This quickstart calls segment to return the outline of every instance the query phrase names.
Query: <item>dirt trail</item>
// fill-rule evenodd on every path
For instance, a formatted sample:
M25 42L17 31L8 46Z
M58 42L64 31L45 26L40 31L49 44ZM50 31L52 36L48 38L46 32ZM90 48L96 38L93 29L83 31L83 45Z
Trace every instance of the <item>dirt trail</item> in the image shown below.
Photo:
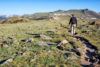
M100 67L100 54L98 54L98 50L96 46L95 47L92 43L88 42L90 41L85 38L80 36L78 36L74 35L76 36L72 37L78 40L82 43L82 47L85 47L81 50L83 51L79 54L83 54L79 56L81 56L81 59L80 59L82 67ZM61 27L66 28L61 24L60 23Z
M81 54L81 59L80 59L82 67L96 67L100 67L100 63L99 65L100 61L100 57L99 59L100 56L98 55L98 51L97 47L90 43L86 38L78 36L75 36L75 38L81 42L83 47L84 47L82 50L82 54L81 52L82 56ZM97 65L98 65L99 66L97 66Z

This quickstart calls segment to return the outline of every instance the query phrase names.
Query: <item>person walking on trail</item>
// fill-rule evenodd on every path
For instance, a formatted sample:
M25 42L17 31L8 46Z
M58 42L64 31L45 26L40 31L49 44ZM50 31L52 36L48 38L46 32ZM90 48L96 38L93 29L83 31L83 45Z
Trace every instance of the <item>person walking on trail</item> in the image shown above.
M77 19L74 15L73 13L72 16L73 17L71 17L69 22L71 33L74 37L75 33L76 30L75 29L77 25Z

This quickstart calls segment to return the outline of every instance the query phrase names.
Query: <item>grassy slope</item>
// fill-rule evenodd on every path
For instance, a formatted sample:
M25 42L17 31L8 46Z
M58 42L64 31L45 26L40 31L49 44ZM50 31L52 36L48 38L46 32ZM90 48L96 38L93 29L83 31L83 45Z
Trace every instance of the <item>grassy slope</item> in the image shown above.
M65 38L61 36L64 35L65 35L68 40L70 41L74 40L73 39L67 31L68 31L67 27L68 25L68 21L65 20L61 21L63 20L56 21L52 20L54 21L41 20L43 21L31 21L28 23L24 23L10 24L6 24L0 25L0 42L1 44L2 40L6 40L8 36L9 37L12 37L14 40L15 41L11 44L9 44L9 47L0 48L0 60L1 60L11 57L16 56L14 55L18 54L15 58L13 62L10 63L10 66L9 64L5 65L1 65L4 67L13 67L11 66L18 67L39 67L43 66L44 67L49 65L53 65L60 66L62 65L66 67L66 66L71 67L77 67L81 66L77 63L79 63L79 57L76 56L70 53L69 55L68 53L69 57L67 58L66 57L65 52L58 50L54 44L54 46L46 47L41 47L36 45L36 44L38 41L42 41L42 40L38 38L34 38L32 37L34 36L26 34L27 33L37 34L35 33L43 34L41 33L46 34L46 31L54 31L54 33L58 35L57 36L56 38L55 35L52 41L54 42L57 41L62 40ZM94 38L87 35L89 34L85 34L81 33L81 29L78 29L78 33L87 38L95 45L99 47L99 43L98 45L95 43L99 42L99 37L97 37L97 40L93 39ZM22 39L26 39L24 38L33 38L33 40L33 42L31 43L21 43L20 40ZM73 47L69 44L68 43L66 47L65 45L65 49L69 49ZM80 47L81 47L79 42L76 42L76 45ZM21 56L20 52L24 53ZM60 24L62 24L62 28L61 26ZM71 59L71 58L75 58L73 59ZM70 58L69 60L68 58ZM63 28L64 27L66 28Z

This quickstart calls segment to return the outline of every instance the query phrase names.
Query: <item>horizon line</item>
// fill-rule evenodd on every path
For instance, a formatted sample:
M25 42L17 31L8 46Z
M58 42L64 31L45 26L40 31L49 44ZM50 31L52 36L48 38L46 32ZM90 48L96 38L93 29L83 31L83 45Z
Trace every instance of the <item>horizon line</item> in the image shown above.
M82 10L87 9L93 11L97 13L100 13L100 11L92 10L94 9L84 8L79 9L75 8L77 9L70 9L64 10L66 9L60 9L49 11L39 11L31 13L30 11L30 13L20 14L7 14L9 15L5 14L1 15L0 16L6 16L7 17L16 15L14 16L20 16L33 14L38 13L43 13L54 12L60 10L64 11L73 10Z

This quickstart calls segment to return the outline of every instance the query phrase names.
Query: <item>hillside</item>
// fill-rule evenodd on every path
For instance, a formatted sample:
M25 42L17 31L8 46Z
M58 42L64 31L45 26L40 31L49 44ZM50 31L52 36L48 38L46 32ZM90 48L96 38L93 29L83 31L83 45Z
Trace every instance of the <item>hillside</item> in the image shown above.
M96 13L96 12L88 9L79 9L79 10L78 9L77 10L75 9L74 10L67 10L66 12L65 10L58 10L53 12L42 12L42 13L35 13L35 14L30 14L30 15L26 14L22 16L16 16L16 21L21 19L20 18L23 18L23 21L26 21L27 19L30 19L30 20L43 20L43 19L47 19L48 21L49 19L55 19L55 16L56 18L59 18L60 15L60 18L66 17L65 18L69 18L69 16L71 16L71 14L75 14L77 16L77 18L81 19L82 20L84 19L84 20L91 21L92 20L100 19L100 16L99 13ZM1 22L0 23L9 23L9 20L11 20L11 18L12 18L12 21L14 19L13 17L15 16L6 18L5 16L2 16L0 18L1 19ZM17 17L20 17L20 18L17 18ZM13 22L13 21L11 23ZM26 20L25 19L26 19ZM3 21L2 21L3 20ZM15 23L15 22L14 23Z
M87 10L91 12L91 13L87 12L85 13L88 13L89 17L88 19L86 17L82 18L82 16L86 16L88 15L81 11L83 10L71 10L67 11L60 10L56 11L47 13L38 13L30 15L16 16L10 17L5 20L3 24L0 24L0 67L81 67L86 65L90 66L91 62L96 66L99 67L100 65L100 25L98 28L96 24L92 24L87 20L89 19L90 21L92 16L93 17L98 18L98 21L96 19L96 23L99 22L99 19L98 14L93 11ZM76 15L78 19L78 25L76 30L76 34L74 37L70 34L69 29L69 22L70 14L73 14L71 13L75 13L75 17ZM89 55L86 54L90 51L91 54L93 51L93 55ZM91 56L94 58L91 61ZM95 14L91 14L93 12ZM26 20L28 21L23 21ZM90 17L90 13L91 15Z
M11 23L15 23L28 22L29 20L29 19L21 17L22 16L11 16L13 17L3 18L2 18L0 22L2 24L9 23L13 24Z

